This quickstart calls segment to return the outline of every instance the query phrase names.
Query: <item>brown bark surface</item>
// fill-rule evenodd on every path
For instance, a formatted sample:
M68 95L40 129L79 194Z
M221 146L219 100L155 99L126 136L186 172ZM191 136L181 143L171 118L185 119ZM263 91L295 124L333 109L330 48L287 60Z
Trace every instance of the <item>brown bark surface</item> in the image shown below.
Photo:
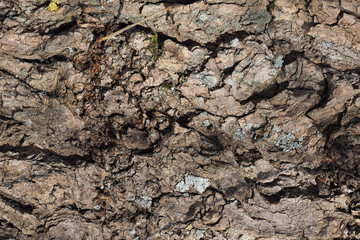
M238 239L245 240L268 239L360 239L360 89L360 2L356 0L225 0L179 1L147 0L1 0L0 8L0 239L75 239L155 239ZM168 11L117 36L100 43L95 41L167 7L171 7Z

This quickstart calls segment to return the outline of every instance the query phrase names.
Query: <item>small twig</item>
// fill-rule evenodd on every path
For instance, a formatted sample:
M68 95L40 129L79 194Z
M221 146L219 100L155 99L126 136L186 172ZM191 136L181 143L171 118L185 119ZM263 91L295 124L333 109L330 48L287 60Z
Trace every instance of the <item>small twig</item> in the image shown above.
M98 38L97 42L101 42L106 40L112 37L119 35L125 31L148 20L153 18L158 15L164 12L165 12L171 8L173 7L168 7L166 8L161 10L153 14L138 22L130 25L115 32L99 39Z

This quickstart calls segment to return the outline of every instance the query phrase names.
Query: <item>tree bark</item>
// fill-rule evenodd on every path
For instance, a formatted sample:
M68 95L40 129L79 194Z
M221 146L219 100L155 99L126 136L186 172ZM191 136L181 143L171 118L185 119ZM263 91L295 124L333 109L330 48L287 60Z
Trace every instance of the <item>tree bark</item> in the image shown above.
M360 7L358 1L220 0L186 1L80 0L2 0L0 7L0 239L242 239L360 239L360 205L359 201L360 151ZM140 24L108 39L108 35L136 23Z

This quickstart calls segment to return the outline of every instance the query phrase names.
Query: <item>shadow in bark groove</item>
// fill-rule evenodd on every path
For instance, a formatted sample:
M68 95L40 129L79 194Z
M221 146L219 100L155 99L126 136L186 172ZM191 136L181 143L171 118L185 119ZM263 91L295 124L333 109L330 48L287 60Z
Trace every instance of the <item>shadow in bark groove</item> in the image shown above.
M78 155L72 155L66 156L60 155L50 150L46 149L41 149L34 146L22 147L24 146L18 146L14 147L6 144L7 145L4 145L0 146L0 152L8 152L8 151L20 153L19 154L18 158L21 159L21 158L25 158L34 154L39 154L43 153L46 157L43 158L42 161L49 162L57 162L59 161L63 163L67 166L76 167L81 165L85 163L94 163L94 162L91 157L91 155L86 155L82 156Z
M289 54L285 55L283 64L286 65L287 65L297 60L299 57L304 58L304 52L300 52L292 50Z
M21 199L16 199L13 197L9 196L6 194L0 191L0 199L2 199L6 204L7 205L11 206L12 208L17 210L21 212L22 213L32 214L33 211L36 207L28 203Z
M67 22L57 27L58 28L50 29L46 34L46 35L57 35L64 34L68 32L69 32L77 27L77 23L75 19L73 19L69 22ZM45 35L45 34L40 32L40 35Z
M309 186L305 189L301 189L297 187L290 187L282 189L282 190L275 194L271 195L266 195L261 193L261 194L269 203L274 204L279 203L282 198L290 198L307 197L311 199L312 198L319 198L320 196L318 195L319 191L318 187L315 185L311 186Z
M252 149L240 155L236 153L235 152L236 159L237 157L237 162L240 164L248 164L253 163L257 160L261 159L262 157L261 153L256 149Z
M240 104L245 105L249 103L249 102L253 102L255 104L261 101L272 98L283 91L286 90L289 85L289 82L284 82L279 84L277 83L272 85L260 92L256 92L252 94L249 98L240 102Z
M214 51L219 48L219 46L220 44L229 43L233 40L237 38L239 41L240 42L242 41L250 35L248 32L244 31L236 31L238 32L229 33L225 33L220 35L214 42L208 43L206 47L209 49L207 50L212 50ZM217 52L213 53L215 54L216 53L217 55Z

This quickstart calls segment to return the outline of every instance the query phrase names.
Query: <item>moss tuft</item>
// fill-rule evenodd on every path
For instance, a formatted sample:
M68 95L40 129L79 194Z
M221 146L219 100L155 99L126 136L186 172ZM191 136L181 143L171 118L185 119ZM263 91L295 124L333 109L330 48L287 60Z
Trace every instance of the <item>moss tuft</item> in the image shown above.
M152 61L155 62L161 57L164 52L164 49L159 47L158 36L159 35L155 32L151 37L149 37L150 42L148 48L151 51L152 55Z
M273 12L275 10L280 11L281 9L280 7L276 5L276 0L272 0L274 1L270 1L267 7L267 9L271 12Z
M164 81L160 86L161 89L170 89L174 86L173 83L174 82L168 81Z

